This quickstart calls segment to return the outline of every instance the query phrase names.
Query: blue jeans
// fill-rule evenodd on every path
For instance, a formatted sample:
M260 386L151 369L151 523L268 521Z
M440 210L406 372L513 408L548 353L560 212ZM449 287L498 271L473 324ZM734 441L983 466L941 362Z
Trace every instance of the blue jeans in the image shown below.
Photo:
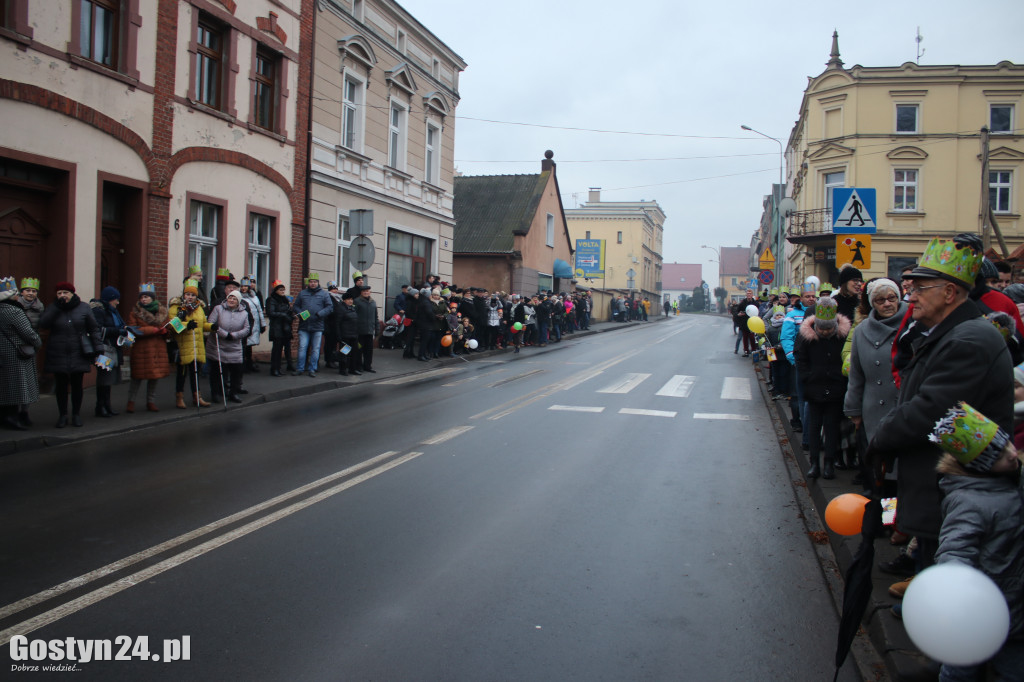
M1008 640L1002 647L989 661L989 665L994 669L997 679L1011 681L1024 679L1024 642L1017 640ZM940 682L969 682L984 678L978 674L984 672L985 664L980 664L976 666L958 667L942 664L939 678Z
M319 359L322 333L322 331L310 331L299 329L298 334L299 341L296 367L296 371L301 372L305 371L307 348L309 352L309 360L308 367L309 371L316 371Z
M548 339L548 321L538 321L538 334L539 338L538 343L541 344L546 344Z

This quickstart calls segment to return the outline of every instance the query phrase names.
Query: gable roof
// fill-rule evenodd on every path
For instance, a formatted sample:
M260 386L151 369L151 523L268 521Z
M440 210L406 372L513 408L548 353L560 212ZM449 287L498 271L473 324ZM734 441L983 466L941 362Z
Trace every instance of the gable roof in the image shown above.
M512 253L514 244L514 236L527 234L551 175L550 170L537 174L527 175L459 176L454 178L454 199L453 210L455 222L453 253Z
M684 290L688 291L700 285L702 281L702 266L698 264L668 263L663 263L662 270L662 287L666 290Z

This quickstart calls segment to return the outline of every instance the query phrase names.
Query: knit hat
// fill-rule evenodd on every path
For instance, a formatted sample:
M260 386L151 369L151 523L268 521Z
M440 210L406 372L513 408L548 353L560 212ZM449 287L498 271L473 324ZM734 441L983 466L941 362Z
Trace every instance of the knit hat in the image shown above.
M862 272L857 268L849 264L842 267L839 273L839 286L841 287L846 283L852 280L857 279L863 280Z
M814 326L816 330L823 331L833 329L837 326L836 318L837 314L837 305L835 300L827 296L823 296L817 299L815 306L815 317Z
M429 296L430 294L430 289L425 287L420 290L420 294L425 296Z
M55 291L68 291L74 294L76 290L73 283L67 281L57 282L55 286Z
M945 452L952 455L967 469L978 472L987 472L1001 456L1010 438L997 424L966 403L961 401L957 406L950 408L946 415L937 422L929 439L938 445Z
M1009 342L1016 332L1016 327L1015 320L1007 313L1000 311L994 311L985 315L985 319L993 324L1003 337L1005 341Z
M978 276L978 280L998 279L999 276L999 272L993 262L987 258L983 258Z
M197 280L193 279L189 279L185 281L183 293L191 293L197 296L199 295L198 284Z
M19 290L32 289L39 290L40 286L40 281L38 278L26 277L21 280Z
M144 283L140 284L139 291L139 296L146 295L156 299L156 292L154 284L150 283Z
M1007 286L1003 293L1011 299L1015 303L1024 303L1024 284L1018 283Z
M241 293L238 291L232 291L227 294L226 298L234 298L239 302L241 301L242 297Z
M16 287L14 277L5 277L0 280L0 301L6 300L14 296L18 293L18 289Z
M121 297L120 292L114 286L108 286L103 288L100 295L100 299L104 302L109 302L113 300L119 300Z
M867 284L866 291L869 301L873 300L875 293L881 290L892 290L898 298L902 295L899 287L893 280L886 278L879 278L871 281Z

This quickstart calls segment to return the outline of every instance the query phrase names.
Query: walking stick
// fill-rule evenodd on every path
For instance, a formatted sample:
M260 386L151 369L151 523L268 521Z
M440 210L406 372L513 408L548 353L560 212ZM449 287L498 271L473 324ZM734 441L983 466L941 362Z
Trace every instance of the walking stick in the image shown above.
M223 376L224 368L224 364L222 361L219 345L219 337L216 332L213 332L215 337L215 342L217 350L219 375L222 392L222 397L225 413L227 410L227 402Z
M190 386L195 388L193 397L197 411L197 415L201 415L199 397L200 399L197 357L197 347L195 339L195 329L190 330L193 344L193 360L194 368L193 381L190 381Z

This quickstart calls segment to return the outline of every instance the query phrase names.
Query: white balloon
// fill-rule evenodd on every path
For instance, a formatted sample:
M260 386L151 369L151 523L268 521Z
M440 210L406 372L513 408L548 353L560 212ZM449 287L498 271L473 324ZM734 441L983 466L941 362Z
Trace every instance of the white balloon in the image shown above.
M473 350L475 350L478 346L479 345L477 340L475 339L470 339L468 342L468 347Z
M757 306L751 304L746 307L745 312L748 317L759 317L759 310Z
M992 580L979 570L962 563L950 562L932 566L918 574L909 585L903 600L903 621L910 638L921 651L937 661L956 666L976 665L992 657L1005 642L1009 628L1009 611L1004 595Z

